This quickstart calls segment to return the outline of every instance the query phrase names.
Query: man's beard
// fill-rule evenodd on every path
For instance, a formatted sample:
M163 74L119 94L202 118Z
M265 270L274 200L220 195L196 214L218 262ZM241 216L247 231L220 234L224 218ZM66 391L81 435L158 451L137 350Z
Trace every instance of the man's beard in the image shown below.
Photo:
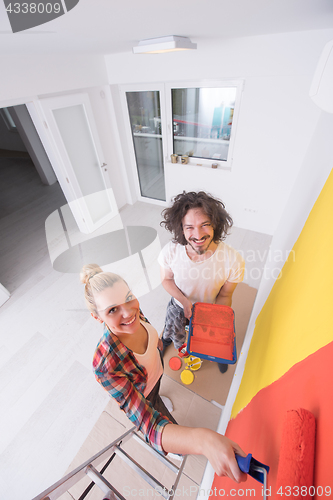
M198 248L194 247L191 243L192 240L188 240L190 241L188 242L191 247L198 255L202 255L202 254L206 253L210 246L213 241L213 237L212 237L207 247L208 248ZM207 237L206 239L208 239Z

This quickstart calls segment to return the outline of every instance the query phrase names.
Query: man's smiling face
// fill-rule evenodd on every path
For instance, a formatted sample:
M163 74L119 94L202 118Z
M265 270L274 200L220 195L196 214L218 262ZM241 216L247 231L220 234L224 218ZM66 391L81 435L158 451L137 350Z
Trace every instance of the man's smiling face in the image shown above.
M210 220L210 219L200 207L188 210L182 221L183 232L186 240L192 249L199 255L203 254L212 246L214 235L214 229Z

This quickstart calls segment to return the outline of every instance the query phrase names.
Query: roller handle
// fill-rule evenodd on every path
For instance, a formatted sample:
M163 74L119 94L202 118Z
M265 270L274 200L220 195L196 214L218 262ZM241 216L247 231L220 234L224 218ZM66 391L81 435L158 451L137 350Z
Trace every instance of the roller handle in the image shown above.
M235 454L235 456L238 466L242 472L246 473L248 474L250 469L250 465L252 457L252 454L249 454L245 457L243 457L237 454Z
M249 454L245 457L235 454L236 461L241 471L248 474L261 483L264 484L266 476L269 471L269 466L266 465L258 461L252 457L252 454Z

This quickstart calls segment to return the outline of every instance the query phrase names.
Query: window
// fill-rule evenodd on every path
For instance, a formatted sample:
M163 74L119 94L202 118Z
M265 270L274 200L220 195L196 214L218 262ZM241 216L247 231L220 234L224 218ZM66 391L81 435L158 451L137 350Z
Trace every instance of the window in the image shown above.
M193 156L199 158L215 159L226 161L228 156L228 152L236 95L236 88L194 88L192 89L172 89L173 133L173 152L176 154Z
M171 190L168 172L177 175L174 170L194 166L225 169L231 169L233 149L243 81L226 81L135 84L121 86L121 100L126 126L126 132L129 155L130 180L140 201L152 201L163 206ZM181 160L174 155L189 157ZM170 166L177 160L178 166ZM186 162L190 165L179 165Z
M241 90L241 82L229 82L220 86L196 86L170 87L172 118L170 154L174 154L189 157L189 164L211 167L214 162L216 166L230 168L232 159L232 149Z

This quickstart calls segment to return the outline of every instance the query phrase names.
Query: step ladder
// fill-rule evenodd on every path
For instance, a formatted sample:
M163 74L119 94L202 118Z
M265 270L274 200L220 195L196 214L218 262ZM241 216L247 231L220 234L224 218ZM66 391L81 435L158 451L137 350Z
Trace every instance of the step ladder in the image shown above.
M177 466L170 460L158 452L138 434L136 427L132 427L117 439L88 460L72 471L39 495L31 500L56 500L84 477L87 476L99 487L104 494L101 498L106 500L115 498L121 500L126 500L120 492L115 489L103 475L104 467L100 473L96 468L98 464L108 459L108 465L116 455L126 463L142 478L164 498L168 500L173 499L179 482L185 466L187 456L181 456L179 466ZM176 474L172 487L169 489L159 481L128 454L122 447L129 439L133 439L141 445L157 459L165 465ZM80 498L84 498L82 494Z

